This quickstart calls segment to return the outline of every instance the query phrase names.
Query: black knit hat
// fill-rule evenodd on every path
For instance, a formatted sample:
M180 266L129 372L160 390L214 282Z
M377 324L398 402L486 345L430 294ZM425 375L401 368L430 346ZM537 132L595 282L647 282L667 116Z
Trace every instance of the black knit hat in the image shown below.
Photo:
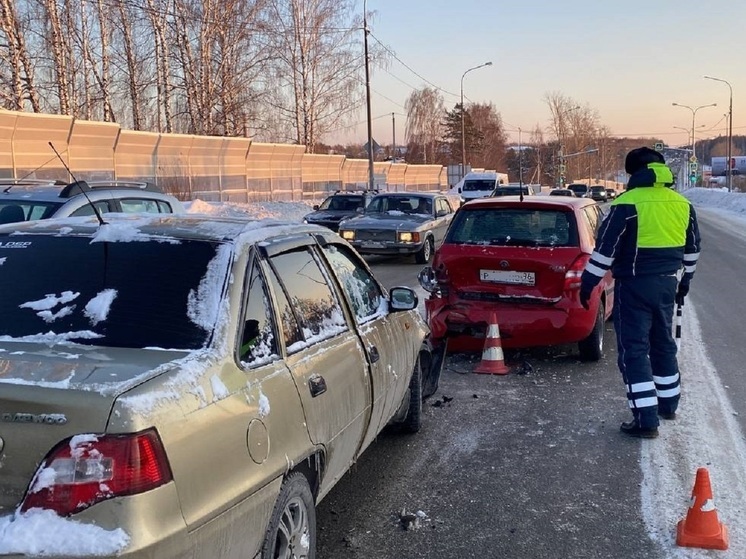
M641 147L631 150L627 155L625 161L625 171L630 175L644 168L650 163L665 163L665 159L661 153L648 147Z

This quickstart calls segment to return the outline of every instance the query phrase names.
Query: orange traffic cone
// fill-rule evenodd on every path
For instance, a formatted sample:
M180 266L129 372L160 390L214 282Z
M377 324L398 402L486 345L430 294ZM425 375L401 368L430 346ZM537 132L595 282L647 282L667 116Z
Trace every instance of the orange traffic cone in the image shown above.
M481 361L474 370L475 373L494 374L504 375L509 373L509 368L505 365L504 356L501 345L499 329L495 313L493 311L489 323Z
M692 494L690 506L685 519L681 520L677 526L677 536L676 543L680 546L724 550L728 549L728 535L726 526L719 522L717 513L714 503L708 470L704 468L699 468L696 473L696 479Z

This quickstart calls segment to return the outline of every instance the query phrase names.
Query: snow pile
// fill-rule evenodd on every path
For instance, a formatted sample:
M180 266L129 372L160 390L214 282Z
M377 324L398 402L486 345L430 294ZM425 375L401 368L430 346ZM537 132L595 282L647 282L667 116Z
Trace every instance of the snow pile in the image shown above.
M304 216L313 211L312 204L304 202L267 202L245 203L221 202L209 202L198 199L184 204L190 214L204 214L227 217L239 217L253 219L275 219L293 222L302 222Z
M726 210L740 215L746 218L746 195L739 192L729 192L725 189L693 188L683 192L683 195L689 199L696 207L715 208L722 210Z

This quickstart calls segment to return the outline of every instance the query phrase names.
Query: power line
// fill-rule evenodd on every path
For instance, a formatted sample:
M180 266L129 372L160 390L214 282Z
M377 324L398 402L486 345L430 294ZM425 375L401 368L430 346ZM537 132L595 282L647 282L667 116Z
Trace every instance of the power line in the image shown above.
M371 33L368 34L385 50L396 60L416 76L424 81L424 82L438 90L454 97L460 98L460 94L455 94L444 89L438 86L425 78L400 59L391 49Z

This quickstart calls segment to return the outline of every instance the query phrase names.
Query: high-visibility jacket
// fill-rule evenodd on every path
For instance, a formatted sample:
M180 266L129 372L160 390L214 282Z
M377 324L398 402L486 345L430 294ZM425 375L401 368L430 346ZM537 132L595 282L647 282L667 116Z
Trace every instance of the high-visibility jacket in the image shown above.
M699 256L701 240L694 208L686 198L670 188L673 183L672 171L665 165L660 163L652 163L631 176L626 190L610 204L610 210L600 226L594 251L580 281L587 287L594 287L610 268L615 278L620 278L645 275L674 275L684 266L683 282L689 282L694 274Z

